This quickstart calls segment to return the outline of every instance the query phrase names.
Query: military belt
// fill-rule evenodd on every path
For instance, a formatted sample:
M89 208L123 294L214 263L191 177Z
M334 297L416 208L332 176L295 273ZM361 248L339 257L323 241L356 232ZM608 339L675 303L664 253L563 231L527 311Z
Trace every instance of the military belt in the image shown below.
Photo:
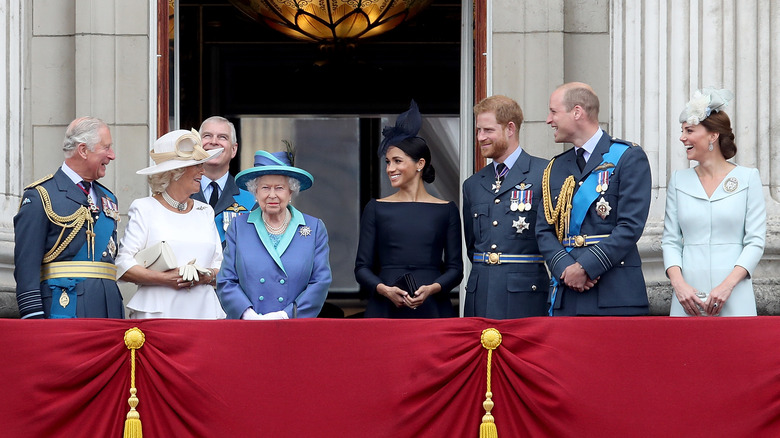
M609 237L609 233L604 235L580 235L570 236L563 239L561 243L565 247L583 247L597 244L598 243L605 238Z
M76 261L66 261L62 262L52 262L41 266L41 281L57 278L96 278L101 279L116 280L117 267L113 264L104 262Z
M511 263L543 263L544 261L543 256L538 254L527 255L525 254L506 254L493 252L474 253L473 257L473 261L493 265Z

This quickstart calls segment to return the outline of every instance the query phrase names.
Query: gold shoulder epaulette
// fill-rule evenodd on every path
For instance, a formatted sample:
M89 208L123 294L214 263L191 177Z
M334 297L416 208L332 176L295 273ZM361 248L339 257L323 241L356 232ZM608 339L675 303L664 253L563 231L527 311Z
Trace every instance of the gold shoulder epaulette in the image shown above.
M50 174L32 183L25 187L25 190L36 186L52 178L53 178L53 174Z

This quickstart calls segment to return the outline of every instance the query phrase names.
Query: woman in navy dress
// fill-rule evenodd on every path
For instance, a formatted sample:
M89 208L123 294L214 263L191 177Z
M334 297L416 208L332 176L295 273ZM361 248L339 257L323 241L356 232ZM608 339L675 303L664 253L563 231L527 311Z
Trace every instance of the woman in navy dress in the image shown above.
M460 216L455 203L436 198L427 192L424 182L431 183L436 178L429 149L424 139L416 136L421 125L421 117L416 105L413 101L410 110L399 116L395 127L386 127L383 131L384 139L378 153L386 158L386 171L392 187L399 190L386 198L372 200L366 205L361 221L360 237L356 260L355 273L357 281L370 291L365 317L410 318L452 317L456 314L449 297L449 292L460 283L463 275ZM413 279L411 283L404 280L404 275ZM416 290L405 290L410 283Z

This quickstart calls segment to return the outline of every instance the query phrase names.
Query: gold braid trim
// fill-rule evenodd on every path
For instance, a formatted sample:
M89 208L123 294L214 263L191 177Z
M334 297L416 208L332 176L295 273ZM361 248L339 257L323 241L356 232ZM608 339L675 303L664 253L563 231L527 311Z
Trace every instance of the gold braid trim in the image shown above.
M46 189L41 186L34 187L40 195L46 217L54 224L63 228L53 248L44 255L43 263L48 263L56 259L71 242L83 227L85 222L87 223L88 251L91 247L94 257L94 240L95 234L93 230L94 221L88 208L82 206L69 216L61 216L55 213L53 210L50 198ZM67 228L72 228L70 234L62 241L63 236Z
M559 242L568 234L570 218L572 207L572 201L575 185L575 180L573 175L569 175L562 184L555 209L552 206L552 197L550 191L550 175L552 166L555 159L552 159L544 171L542 180L543 194L543 206L546 220L548 224L553 225Z

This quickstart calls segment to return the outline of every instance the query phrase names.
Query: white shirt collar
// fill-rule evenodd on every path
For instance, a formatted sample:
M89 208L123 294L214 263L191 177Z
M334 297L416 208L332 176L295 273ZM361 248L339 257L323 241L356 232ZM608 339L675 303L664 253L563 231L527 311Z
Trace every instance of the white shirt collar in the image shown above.
M590 156L594 151L604 132L599 128L596 133L581 147L585 150L584 157L587 163ZM577 150L575 147L575 152Z
M226 172L223 176L216 180L215 180L220 188L223 192L228 178L229 172ZM206 188L207 188L213 180L212 180L204 175L201 178L201 188L205 195Z
M514 164L517 160L522 152L522 148L518 145L517 149L510 154L503 163L510 169L512 168ZM494 161L494 170L498 163L499 162Z

